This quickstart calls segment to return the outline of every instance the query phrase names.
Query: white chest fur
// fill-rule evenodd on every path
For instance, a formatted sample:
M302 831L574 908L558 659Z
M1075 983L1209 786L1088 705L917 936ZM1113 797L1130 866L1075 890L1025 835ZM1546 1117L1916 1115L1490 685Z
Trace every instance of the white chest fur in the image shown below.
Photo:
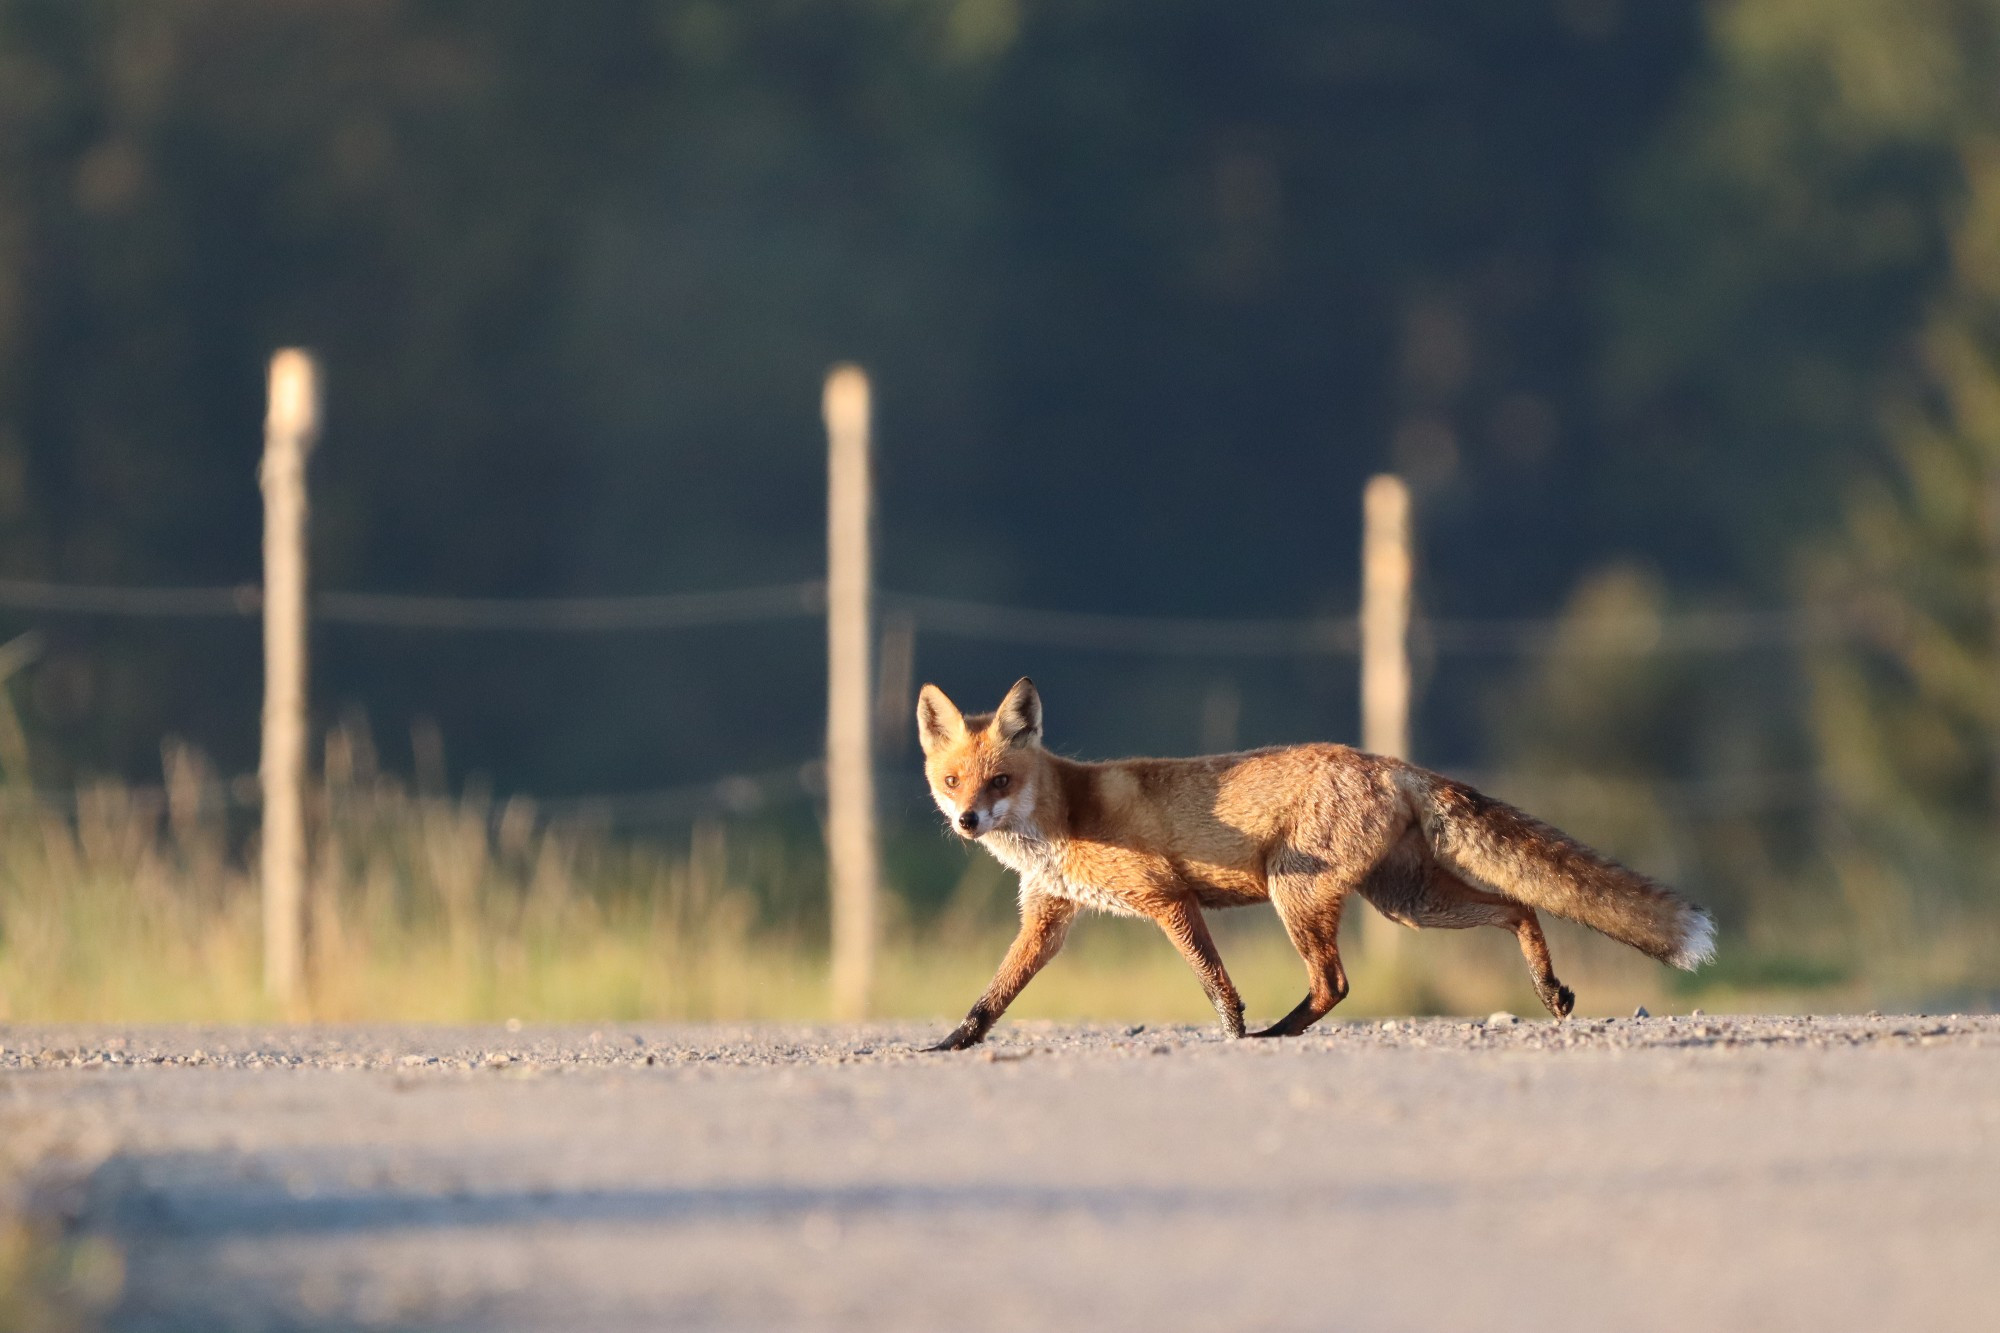
M1139 915L1127 903L1099 887L1067 876L1062 869L1059 843L998 830L977 840L1000 862L1019 874L1021 896L1037 892L1068 899L1094 909L1122 915Z

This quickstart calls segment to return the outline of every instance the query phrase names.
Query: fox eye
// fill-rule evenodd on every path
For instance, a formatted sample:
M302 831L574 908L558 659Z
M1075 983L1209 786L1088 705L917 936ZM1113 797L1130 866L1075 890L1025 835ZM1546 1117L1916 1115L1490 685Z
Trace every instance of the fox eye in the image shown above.
M1009 785L1011 780L1009 775L1005 774L995 775L991 782L991 786L995 791L1005 790Z
M948 775L944 778L944 784L947 788L954 789L959 785L959 779L956 774Z

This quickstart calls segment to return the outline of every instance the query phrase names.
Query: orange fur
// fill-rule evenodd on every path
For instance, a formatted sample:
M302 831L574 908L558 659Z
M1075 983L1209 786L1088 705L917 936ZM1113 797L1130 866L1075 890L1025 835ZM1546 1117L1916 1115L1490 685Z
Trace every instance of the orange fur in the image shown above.
M1574 997L1554 976L1535 908L1579 921L1664 961L1692 969L1712 954L1712 922L1703 909L1511 807L1414 765L1332 744L1308 744L1202 758L1079 763L1052 754L1042 746L1042 703L1031 681L1021 680L993 714L966 717L932 684L919 694L918 725L931 792L956 831L980 844L1019 874L1023 929L991 985L942 1048L976 1044L1061 943L1078 907L1153 918L1187 957L1230 1035L1244 1035L1242 1008L1200 911L1271 900L1308 969L1308 995L1290 1014L1259 1036L1295 1034L1316 1021L1347 993L1336 942L1340 915L1352 891L1404 925L1456 928L1489 923L1517 936L1543 1003L1559 1018L1570 1013Z

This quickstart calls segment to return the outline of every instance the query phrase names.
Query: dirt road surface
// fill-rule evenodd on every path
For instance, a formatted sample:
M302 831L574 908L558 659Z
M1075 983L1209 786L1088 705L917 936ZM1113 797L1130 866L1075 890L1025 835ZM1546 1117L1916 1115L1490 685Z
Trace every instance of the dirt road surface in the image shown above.
M1204 1030L1007 1024L979 1051L927 1056L910 1047L943 1027L808 1029L608 1025L592 1029L0 1029L0 1129L47 1143L37 1204L123 1254L123 1293L104 1318L112 1329L201 1330L296 1328L978 1330L1777 1330L2000 1329L2000 1019L1893 1016L1880 1018L1328 1023L1299 1040L1225 1043Z

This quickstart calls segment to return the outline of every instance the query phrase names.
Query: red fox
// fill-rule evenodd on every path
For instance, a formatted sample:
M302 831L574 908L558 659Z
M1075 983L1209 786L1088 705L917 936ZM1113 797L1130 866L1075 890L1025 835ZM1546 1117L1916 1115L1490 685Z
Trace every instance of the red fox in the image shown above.
M960 1050L979 1043L1029 981L1057 952L1082 906L1155 920L1189 961L1230 1037L1245 1036L1244 1008L1205 924L1202 909L1271 901L1307 969L1309 993L1290 1013L1254 1037L1298 1034L1327 1014L1349 991L1337 948L1339 919L1352 891L1391 918L1411 927L1498 926L1517 935L1541 1003L1559 1020L1571 1014L1575 995L1555 977L1536 908L1582 923L1664 962L1690 971L1713 958L1714 921L1705 910L1523 813L1458 782L1401 761L1333 744L1305 744L1210 757L1082 763L1044 749L1042 704L1032 681L1022 678L993 713L967 717L934 685L923 686L916 710L931 793L952 827L1019 873L1020 930L991 983L960 1025L932 1050Z

